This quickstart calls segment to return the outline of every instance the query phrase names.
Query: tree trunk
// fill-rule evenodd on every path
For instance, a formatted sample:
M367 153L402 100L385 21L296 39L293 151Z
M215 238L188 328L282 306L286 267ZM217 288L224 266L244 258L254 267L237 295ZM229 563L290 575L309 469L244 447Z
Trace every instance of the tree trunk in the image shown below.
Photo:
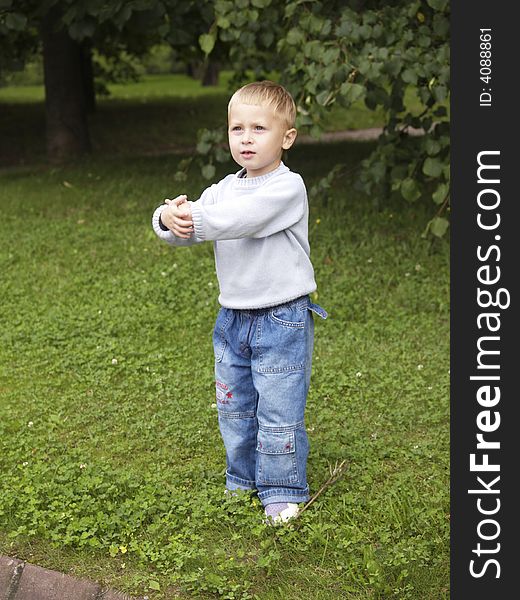
M186 64L186 71L185 71L187 76L194 78L196 77L194 64L190 61L189 60Z
M210 60L207 64L202 78L202 86L214 86L218 85L219 73L220 69L218 63Z
M47 147L47 155L51 162L60 163L80 156L90 151L91 147L86 113L85 92L83 87L81 49L80 45L69 37L67 30L61 27L60 16L54 7L43 20L41 31L43 46Z
M85 104L87 113L92 115L96 110L96 99L94 81L94 75L92 59L92 46L88 43L84 42L81 47L81 58L83 87L85 95Z

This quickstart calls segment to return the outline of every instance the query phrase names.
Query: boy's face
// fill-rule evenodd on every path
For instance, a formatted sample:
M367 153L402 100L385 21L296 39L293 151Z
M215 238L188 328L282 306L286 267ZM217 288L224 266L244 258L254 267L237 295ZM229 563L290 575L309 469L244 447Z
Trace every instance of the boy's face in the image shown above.
M232 105L229 115L228 130L228 136L230 149L233 159L240 165L246 169L248 177L254 177L266 174L278 167L281 161L282 149L289 149L293 144L297 134L296 129L288 129L280 118L275 116L272 107L265 105L253 105L237 102Z

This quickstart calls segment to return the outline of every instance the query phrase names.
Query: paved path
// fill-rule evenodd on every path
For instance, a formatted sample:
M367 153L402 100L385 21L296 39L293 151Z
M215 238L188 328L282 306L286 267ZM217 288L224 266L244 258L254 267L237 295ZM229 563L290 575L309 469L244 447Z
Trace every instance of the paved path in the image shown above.
M330 142L351 140L354 141L361 141L376 140L381 134L383 130L381 127L370 128L355 130L348 130L332 132L326 132L322 133L319 139L313 137L309 135L299 135L297 138L297 143L310 144L316 144Z
M104 587L98 582L77 578L30 564L21 560L0 555L0 600L145 600L146 597L131 597L115 590Z
M348 130L322 133L319 139L314 138L308 135L302 135L297 137L297 143L312 143L317 144L321 143L351 140L352 141L363 141L376 140L383 132L383 127L373 127L356 130ZM406 132L413 137L423 135L425 130L409 127Z

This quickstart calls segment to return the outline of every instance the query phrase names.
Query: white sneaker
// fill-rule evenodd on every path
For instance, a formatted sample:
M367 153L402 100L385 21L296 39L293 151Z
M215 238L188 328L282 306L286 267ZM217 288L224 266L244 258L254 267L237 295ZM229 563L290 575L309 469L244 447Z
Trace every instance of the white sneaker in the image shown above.
M290 520L294 518L298 515L299 511L298 504L294 503L287 503L287 507L279 513L275 515L268 514L266 509L266 524L280 524L285 523Z

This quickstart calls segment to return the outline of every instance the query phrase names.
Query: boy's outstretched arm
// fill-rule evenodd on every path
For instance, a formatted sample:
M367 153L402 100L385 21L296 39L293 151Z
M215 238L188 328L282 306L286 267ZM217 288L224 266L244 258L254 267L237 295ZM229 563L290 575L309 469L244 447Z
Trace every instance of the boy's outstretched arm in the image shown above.
M263 238L286 229L290 227L305 217L307 209L307 196L304 183L300 176L293 173L291 178L281 183L278 179L272 179L250 194L246 196L225 197L218 203L205 202L203 197L194 202L189 202L191 209L191 219L193 223L195 237L200 240L219 240L238 239L247 237L256 238Z

